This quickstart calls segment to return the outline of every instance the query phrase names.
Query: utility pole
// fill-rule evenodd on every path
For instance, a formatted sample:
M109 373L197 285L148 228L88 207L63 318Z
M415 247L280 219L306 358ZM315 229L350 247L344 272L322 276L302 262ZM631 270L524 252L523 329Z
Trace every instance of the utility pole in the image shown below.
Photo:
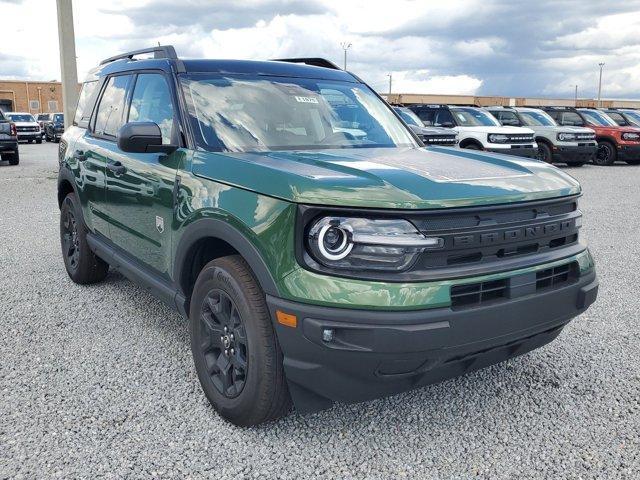
M352 45L352 43L348 42L343 42L340 44L344 51L344 66L343 68L346 72L347 66L347 51Z
M392 73L387 74L387 75L389 78L389 95L391 95L392 91Z
M577 84L575 85L570 85L574 87L575 87L574 102L574 106L578 107L577 106L578 96L578 86Z
M602 62L598 64L600 68L599 78L598 95L598 107L602 107L601 100L601 96L602 78L603 68L605 64L606 63Z
M78 85L73 18L72 0L56 0L57 6L57 12L61 73L63 102L63 106L65 129L71 125L78 99Z

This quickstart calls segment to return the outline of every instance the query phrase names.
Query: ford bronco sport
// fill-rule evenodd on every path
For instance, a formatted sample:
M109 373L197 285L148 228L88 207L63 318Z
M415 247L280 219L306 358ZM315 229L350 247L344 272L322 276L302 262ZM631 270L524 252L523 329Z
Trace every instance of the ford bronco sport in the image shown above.
M603 110L606 114L620 126L640 127L640 111L635 109L623 108L608 108Z
M603 112L599 110L590 108L554 107L544 107L543 109L559 124L565 126L578 126L591 128L595 131L598 148L593 164L604 166L613 165L617 159L633 165L640 164L640 128L634 127L621 127Z
M535 132L535 139L538 146L538 159L548 163L561 162L573 166L581 166L592 161L595 156L597 149L596 137L593 130L585 127L573 127L567 126L561 127L545 112L539 109L523 107L498 107L488 107L487 109L503 126L518 126L530 128Z
M454 130L441 127L426 127L415 113L406 107L398 106L393 106L394 110L398 113L400 117L422 141L426 145L456 146L458 143L458 135Z
M292 403L301 414L327 408L334 402L358 402L411 389L485 367L542 346L556 338L566 324L595 301L598 285L592 257L580 237L579 185L572 177L540 161L439 147L426 148L386 102L358 78L323 59L293 59L277 61L181 60L170 45L123 54L103 61L84 81L74 121L61 140L58 193L62 255L69 277L79 285L104 280L110 267L138 282L189 319L192 353L203 392L221 416L238 425L254 425L286 414ZM139 59L142 53L153 53L155 58Z

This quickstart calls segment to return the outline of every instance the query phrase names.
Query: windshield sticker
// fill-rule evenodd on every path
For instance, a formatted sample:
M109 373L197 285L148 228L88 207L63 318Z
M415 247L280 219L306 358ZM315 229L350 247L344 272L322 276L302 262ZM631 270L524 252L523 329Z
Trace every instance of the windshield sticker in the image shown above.
M295 100L300 103L308 103L317 104L319 103L317 99L313 97L299 96L294 96Z

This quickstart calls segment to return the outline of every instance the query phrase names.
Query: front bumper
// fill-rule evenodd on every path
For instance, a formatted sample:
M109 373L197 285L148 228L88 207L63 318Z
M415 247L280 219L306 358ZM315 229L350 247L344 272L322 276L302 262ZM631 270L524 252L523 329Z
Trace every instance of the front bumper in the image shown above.
M437 382L497 363L532 350L552 341L572 318L586 310L596 300L598 285L595 270L591 269L566 286L521 296L516 293L500 301L470 308L454 309L447 307L408 311L359 310L309 305L268 296L267 300L284 356L284 366L293 400L297 410L302 413L329 408L334 401L350 403L381 397ZM277 310L296 315L298 323L296 328L281 325L275 320ZM323 341L323 332L328 329L334 333L331 341Z
M43 134L39 131L35 131L31 132L18 132L17 137L18 135L18 140L22 140L35 139L40 138Z
M618 159L623 161L628 160L640 160L640 144L618 144Z
M502 154L509 155L524 157L529 158L537 158L538 149L537 147L514 145L507 148L486 148L485 151Z
M586 146L554 146L552 151L553 157L553 161L565 163L585 163L592 162L595 157L597 150L597 143L593 142L593 144Z

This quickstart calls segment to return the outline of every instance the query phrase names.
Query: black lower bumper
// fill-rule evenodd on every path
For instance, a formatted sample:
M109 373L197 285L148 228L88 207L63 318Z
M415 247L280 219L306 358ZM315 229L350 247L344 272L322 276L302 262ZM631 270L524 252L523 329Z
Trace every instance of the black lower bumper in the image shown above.
M495 149L489 148L484 150L493 153L498 153L508 155L518 156L528 158L537 158L538 148L526 147L522 147L502 148L504 149L496 148Z
M618 159L623 161L630 160L640 160L640 144L636 145L618 145Z
M8 153L17 152L18 150L18 144L17 140L12 140L14 141L0 141L0 153Z
M593 145L585 146L554 146L552 151L553 161L570 164L573 163L587 163L592 162L595 157L597 150L597 145L594 141Z
M311 412L331 407L334 401L350 403L381 397L437 382L497 363L532 350L552 341L572 318L586 310L596 300L598 285L596 274L592 271L568 286L479 307L456 310L441 308L417 311L372 311L322 307L296 303L268 296L267 300L273 319L277 310L296 315L299 322L295 329L273 321L284 356L284 366L294 404L300 413ZM325 331L332 331L332 340L322 339Z

